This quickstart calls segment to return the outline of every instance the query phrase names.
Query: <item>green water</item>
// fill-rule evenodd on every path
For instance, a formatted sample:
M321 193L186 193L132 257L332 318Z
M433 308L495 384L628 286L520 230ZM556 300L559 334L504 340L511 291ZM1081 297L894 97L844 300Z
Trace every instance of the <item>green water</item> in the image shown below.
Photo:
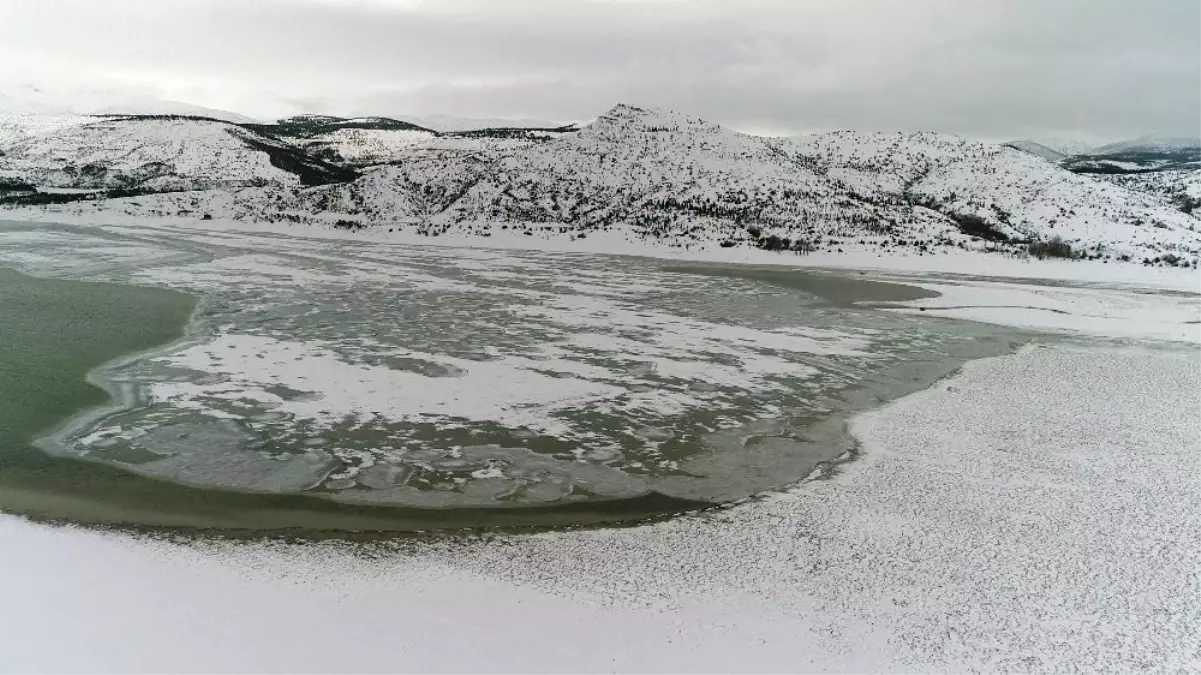
M166 290L32 278L7 269L0 269L0 432L0 464L12 461L12 449L22 446L34 436L81 409L106 403L108 394L85 381L84 375L92 368L130 352L143 351L178 338L195 305L192 297Z

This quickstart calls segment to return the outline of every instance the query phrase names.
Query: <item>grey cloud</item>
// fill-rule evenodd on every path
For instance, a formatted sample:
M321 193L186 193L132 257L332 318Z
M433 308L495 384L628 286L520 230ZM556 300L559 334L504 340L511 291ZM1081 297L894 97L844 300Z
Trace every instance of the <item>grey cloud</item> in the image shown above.
M1123 0L840 0L631 0L313 0L248 2L228 0L6 0L0 11L0 80L18 78L22 69L63 79L75 77L154 87L167 96L259 114L283 114L305 109L336 114L430 112L493 117L588 118L619 101L667 107L743 127L801 131L848 128L946 131L993 138L1079 132L1103 138L1147 133L1198 134L1201 105L1201 6L1194 0L1162 0L1140 3Z

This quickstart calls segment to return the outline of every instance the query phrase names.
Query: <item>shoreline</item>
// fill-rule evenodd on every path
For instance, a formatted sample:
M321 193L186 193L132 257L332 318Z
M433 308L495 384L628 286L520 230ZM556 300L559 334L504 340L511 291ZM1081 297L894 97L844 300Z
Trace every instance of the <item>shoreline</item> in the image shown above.
M856 271L902 275L940 275L997 280L1032 280L1082 284L1118 289L1153 288L1201 294L1201 269L1148 267L1133 263L1108 264L1091 261L1040 260L973 251L942 251L926 255L887 253L846 244L847 253L789 254L746 248L701 248L683 249L625 237L619 232L597 233L584 240L569 240L500 233L485 238L454 234L429 237L409 231L389 232L382 228L369 228L356 232L342 232L331 227L313 224L290 224L215 219L208 221L175 216L139 217L102 211L75 214L24 207L0 210L0 221L88 227L164 227L206 232L236 232L247 235L287 236L309 239L423 247L639 257L676 263L692 262L808 268L843 272Z

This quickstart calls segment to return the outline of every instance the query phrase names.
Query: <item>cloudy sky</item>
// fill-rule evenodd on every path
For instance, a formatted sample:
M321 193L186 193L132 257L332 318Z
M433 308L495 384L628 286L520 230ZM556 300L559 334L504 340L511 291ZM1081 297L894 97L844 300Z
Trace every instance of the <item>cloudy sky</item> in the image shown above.
M756 132L795 133L845 128L944 131L986 138L1082 136L1101 140L1152 133L1198 135L1201 118L1201 2L1190 0L0 0L0 93L29 83L67 98L116 91L193 103L267 118L302 112L393 115L439 113L478 117L529 117L565 121L592 118L617 102L671 108Z

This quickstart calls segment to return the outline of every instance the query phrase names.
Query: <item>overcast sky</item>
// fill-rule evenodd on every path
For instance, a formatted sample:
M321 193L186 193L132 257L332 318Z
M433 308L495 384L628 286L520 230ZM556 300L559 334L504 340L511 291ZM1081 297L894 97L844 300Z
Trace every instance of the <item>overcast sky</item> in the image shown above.
M531 117L555 120L590 119L618 102L670 108L752 131L790 133L849 128L877 130L935 130L988 138L1076 136L1110 139L1152 132L1196 136L1201 125L1201 1L1185 0L0 0L0 87L29 82L56 91L119 89L269 118L300 112L391 115L438 113L478 117Z

